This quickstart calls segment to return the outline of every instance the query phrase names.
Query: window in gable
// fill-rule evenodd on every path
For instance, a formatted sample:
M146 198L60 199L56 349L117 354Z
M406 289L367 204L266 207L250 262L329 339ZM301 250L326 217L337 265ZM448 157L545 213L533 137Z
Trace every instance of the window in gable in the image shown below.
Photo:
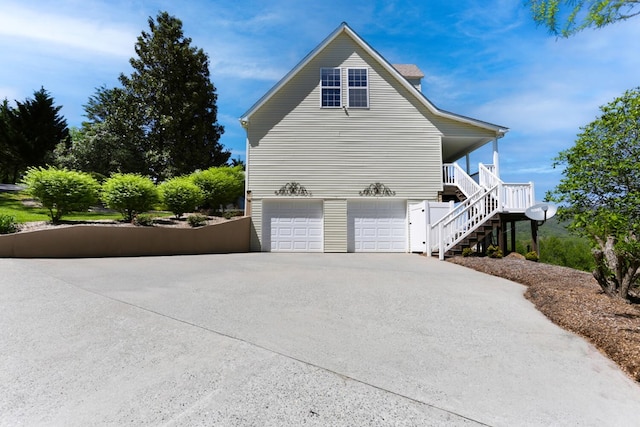
M341 107L341 68L321 68L321 107Z
M369 108L368 99L368 78L367 69L363 68L350 68L348 71L348 106L351 108Z

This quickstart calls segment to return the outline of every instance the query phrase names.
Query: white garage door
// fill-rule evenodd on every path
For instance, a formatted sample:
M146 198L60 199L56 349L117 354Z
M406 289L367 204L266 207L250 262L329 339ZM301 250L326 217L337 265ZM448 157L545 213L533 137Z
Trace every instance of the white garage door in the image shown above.
M296 200L287 200L285 201L264 201L263 206L263 234L264 250L275 252L323 252L323 210L322 201Z
M405 252L407 243L406 204L405 200L356 200L348 202L348 252Z

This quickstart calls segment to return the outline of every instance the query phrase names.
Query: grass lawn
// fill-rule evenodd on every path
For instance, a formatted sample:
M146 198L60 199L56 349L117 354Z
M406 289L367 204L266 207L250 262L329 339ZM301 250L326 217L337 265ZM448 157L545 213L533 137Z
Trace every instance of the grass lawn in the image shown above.
M30 196L22 192L0 192L0 214L10 215L14 217L16 222L20 223L40 221L50 221L49 211L45 208L34 206L26 206L23 201L31 200ZM117 212L75 212L62 218L62 220L89 220L110 219L117 220L122 219L122 215ZM168 212L166 216L172 215ZM158 216L165 216L161 214Z

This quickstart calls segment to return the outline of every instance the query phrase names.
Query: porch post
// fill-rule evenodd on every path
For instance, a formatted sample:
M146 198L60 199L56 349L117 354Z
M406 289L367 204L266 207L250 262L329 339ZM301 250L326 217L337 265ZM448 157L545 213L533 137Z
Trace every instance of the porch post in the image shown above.
M471 175L470 168L470 157L468 153L465 155L466 165L466 171L467 175Z
M499 160L498 143L498 139L496 136L493 141L493 163L495 170L495 174L499 179L500 175Z

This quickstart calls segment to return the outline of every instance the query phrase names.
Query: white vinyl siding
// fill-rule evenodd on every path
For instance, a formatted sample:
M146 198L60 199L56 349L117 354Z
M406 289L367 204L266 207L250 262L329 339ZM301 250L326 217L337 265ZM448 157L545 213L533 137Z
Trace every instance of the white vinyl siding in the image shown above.
M426 109L394 78L376 61L347 36L337 37L330 48L320 53L304 68L252 115L248 135L251 164L247 173L254 199L275 197L273 193L288 182L298 182L313 194L313 198L330 199L358 197L360 192L372 183L381 182L395 192L397 197L435 200L442 188L441 133L426 117ZM369 109L319 109L320 87L318 80L319 69L330 65L343 69L354 68L368 68Z
M324 205L324 252L347 252L347 200L325 200Z

